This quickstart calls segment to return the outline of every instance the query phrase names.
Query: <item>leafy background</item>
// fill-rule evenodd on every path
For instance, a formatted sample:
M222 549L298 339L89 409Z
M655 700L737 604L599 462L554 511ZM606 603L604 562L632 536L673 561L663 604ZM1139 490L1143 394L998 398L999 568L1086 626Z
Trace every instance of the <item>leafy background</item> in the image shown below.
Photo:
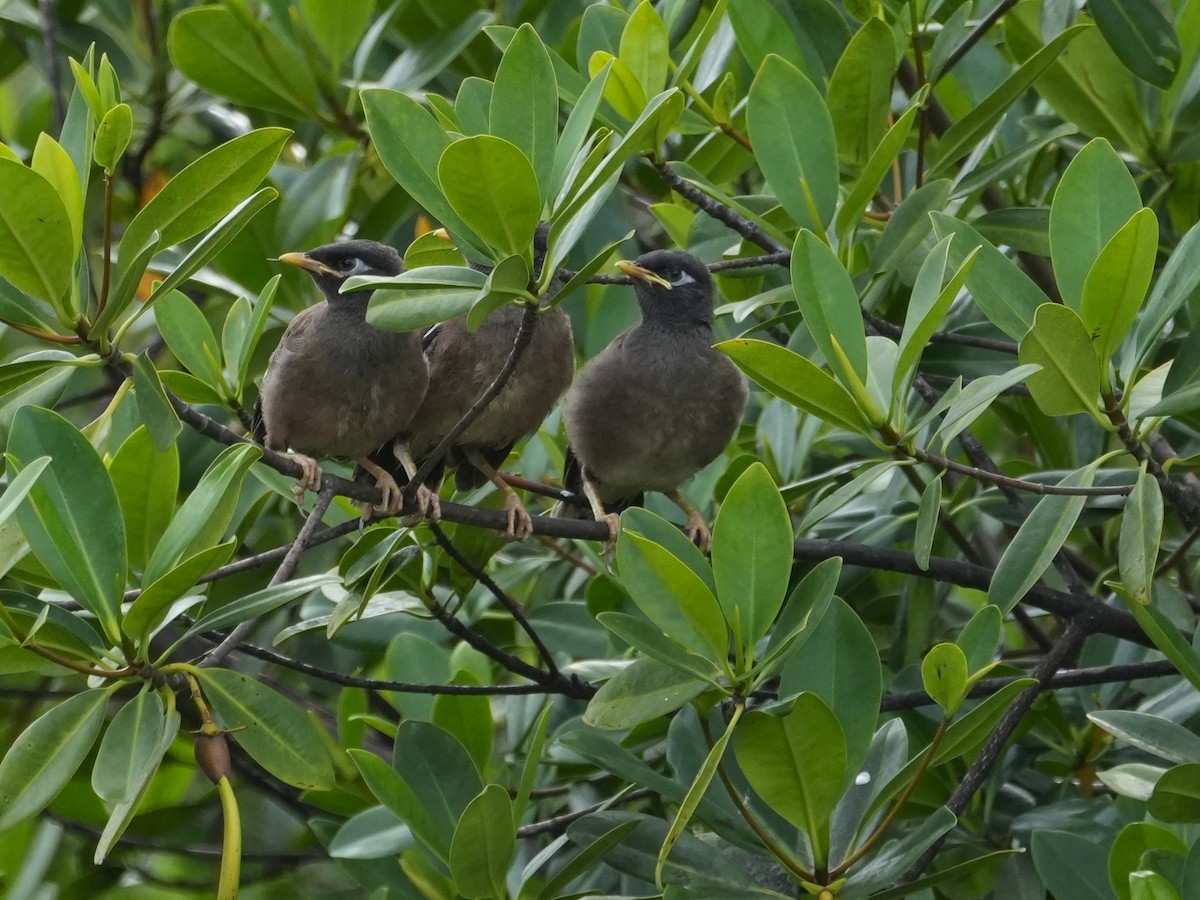
M0 503L0 884L10 896L244 896L571 897L1167 898L1200 896L1200 755L1194 541L1200 529L1195 247L1200 206L1200 3L1049 0L664 0L658 3L232 0L222 4L10 1L0 5L0 428L7 468ZM683 540L662 497L626 514L615 551L605 554L599 525L536 516L534 540L504 545L491 530L504 519L492 490L445 496L442 528L385 521L359 532L353 500L373 495L336 466L302 512L289 501L296 465L243 439L263 367L287 320L315 298L310 282L270 260L353 232L403 248L410 272L379 287L370 316L380 327L409 328L510 303L565 306L584 361L637 317L630 290L609 264L653 246L687 247L718 273L718 344L754 381L750 409L731 448L686 487L690 501L716 514L711 560ZM528 479L557 482L564 445L556 412L508 463ZM550 222L550 266L531 279L533 230Z

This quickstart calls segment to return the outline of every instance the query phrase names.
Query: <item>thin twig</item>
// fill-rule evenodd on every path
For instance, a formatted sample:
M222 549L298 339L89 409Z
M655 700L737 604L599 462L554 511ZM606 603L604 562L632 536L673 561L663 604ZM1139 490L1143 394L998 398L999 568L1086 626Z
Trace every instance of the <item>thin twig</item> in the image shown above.
M549 648L529 622L519 604L509 595L480 567L458 549L436 522L429 522L429 527L438 545L479 583L483 585L505 608L533 643L548 672L553 676L560 677L560 672Z
M269 583L267 587L273 587L286 582L291 578L308 543L333 499L333 489L322 487L312 508L296 539L291 546ZM255 626L257 620L252 618L237 625L218 646L198 664L202 667L218 667Z
M649 788L638 788L627 792L622 796L611 798L568 813L520 827L517 831L517 837L525 839L548 833L558 833L574 822L598 811L610 808L618 803L627 804L646 797L655 796L656 792Z
M654 161L655 167L665 182L681 196L690 201L711 217L723 223L742 236L766 250L773 253L787 252L788 248L751 221L726 205L716 200L689 183L671 169L667 163L660 161Z
M939 80L952 70L962 59L995 24L1009 9L1016 5L1017 0L1001 0L967 35L963 40L950 54L937 78Z

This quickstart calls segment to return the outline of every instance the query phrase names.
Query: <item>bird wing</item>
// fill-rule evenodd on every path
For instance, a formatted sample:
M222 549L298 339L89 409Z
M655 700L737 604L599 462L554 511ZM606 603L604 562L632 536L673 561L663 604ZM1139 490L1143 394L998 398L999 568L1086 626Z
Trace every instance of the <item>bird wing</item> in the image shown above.
M444 321L435 324L425 331L421 339L421 343L422 351L428 356L432 351L439 337L443 332Z

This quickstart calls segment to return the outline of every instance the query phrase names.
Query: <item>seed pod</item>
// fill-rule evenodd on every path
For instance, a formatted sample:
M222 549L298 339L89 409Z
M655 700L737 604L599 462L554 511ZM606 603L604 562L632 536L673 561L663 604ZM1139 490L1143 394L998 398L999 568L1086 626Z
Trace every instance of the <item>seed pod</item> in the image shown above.
M196 761L203 772L214 784L219 782L221 778L229 774L231 768L229 751L225 734L201 734L197 735L194 748Z

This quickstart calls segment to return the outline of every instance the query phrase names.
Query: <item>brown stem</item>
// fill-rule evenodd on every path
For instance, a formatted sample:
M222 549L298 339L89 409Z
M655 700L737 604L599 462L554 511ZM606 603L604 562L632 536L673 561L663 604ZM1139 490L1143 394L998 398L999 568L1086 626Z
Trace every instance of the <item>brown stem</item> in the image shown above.
M671 169L667 163L656 159L653 164L662 178L676 193L693 203L711 217L721 222L745 238L772 253L788 252L788 248L751 221L724 204L710 197L686 181Z

